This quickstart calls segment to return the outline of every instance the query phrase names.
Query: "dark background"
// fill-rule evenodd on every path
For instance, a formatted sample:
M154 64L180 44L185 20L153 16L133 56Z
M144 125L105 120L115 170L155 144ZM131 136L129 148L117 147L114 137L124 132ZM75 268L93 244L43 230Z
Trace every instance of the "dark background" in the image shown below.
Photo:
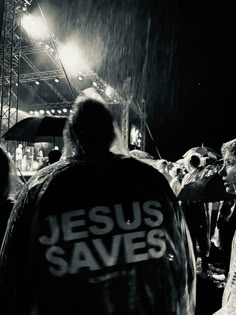
M147 103L147 124L150 129L153 140L147 132L146 151L157 157L157 149L162 157L173 161L181 157L190 147L202 145L211 146L219 150L223 142L234 139L234 106L235 102L234 83L234 53L233 8L227 3L211 1L143 0L80 0L76 1L40 0L39 4L43 10L49 23L57 37L63 42L74 33L84 45L87 58L91 61L93 69L105 80L119 92L122 92L122 85L127 77L131 77L130 93L135 101L140 102L144 98ZM33 1L29 10L38 10L37 2ZM135 114L131 112L131 121L136 119ZM0 12L2 13L3 0L1 0Z

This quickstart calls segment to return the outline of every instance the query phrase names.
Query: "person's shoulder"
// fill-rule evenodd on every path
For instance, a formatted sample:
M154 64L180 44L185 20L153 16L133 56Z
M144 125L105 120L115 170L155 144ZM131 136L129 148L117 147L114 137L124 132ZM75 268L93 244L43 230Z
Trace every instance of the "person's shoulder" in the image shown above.
M129 156L119 156L116 158L120 161L121 165L126 165L130 167L134 167L146 170L150 169L155 172L155 169L150 165L139 159Z
M162 174L155 168L151 165L147 163L144 161L131 157L126 157L122 159L122 163L121 166L125 167L126 170L127 168L127 172L133 173L131 172L136 172L138 173L140 178L152 180L155 182L158 181L162 183L163 181L167 181L166 180L163 174Z
M27 183L28 189L29 190L36 186L40 185L41 184L50 178L53 178L57 173L61 172L69 166L72 162L68 160L61 160L45 167L39 170L31 177Z

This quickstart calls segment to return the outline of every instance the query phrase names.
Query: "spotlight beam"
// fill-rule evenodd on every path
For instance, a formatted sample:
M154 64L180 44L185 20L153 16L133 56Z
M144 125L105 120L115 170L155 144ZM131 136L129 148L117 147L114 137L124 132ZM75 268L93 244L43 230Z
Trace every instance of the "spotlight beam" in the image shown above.
M50 31L46 20L43 12L38 2L38 0L36 0L36 2L42 17L47 28L48 29L52 44L53 44L55 50L60 62L61 67L64 73L68 84L74 100L75 102L76 97L73 90L68 76L65 70L64 65L63 65L59 55L58 52L54 39Z

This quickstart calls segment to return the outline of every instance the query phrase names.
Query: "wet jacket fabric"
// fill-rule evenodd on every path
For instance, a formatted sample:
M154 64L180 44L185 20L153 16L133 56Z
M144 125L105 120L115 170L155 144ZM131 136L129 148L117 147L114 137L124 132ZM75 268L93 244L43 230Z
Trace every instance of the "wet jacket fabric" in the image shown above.
M85 161L71 160L58 162L41 170L27 182L12 212L0 255L0 288L6 314L43 315L109 314L156 315L193 315L195 307L195 261L188 231L180 208L172 191L164 177L154 168L135 159L111 154L99 161Z
M7 222L9 218L11 212L14 204L14 200L10 199L5 200L5 202L1 203L0 204L0 247L4 236L7 225Z

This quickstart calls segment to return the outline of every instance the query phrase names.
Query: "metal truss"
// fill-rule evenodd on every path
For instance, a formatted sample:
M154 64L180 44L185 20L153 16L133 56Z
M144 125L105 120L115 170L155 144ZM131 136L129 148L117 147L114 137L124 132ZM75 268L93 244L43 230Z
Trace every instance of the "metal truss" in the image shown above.
M32 104L32 110L40 110L70 108L72 101L66 99L64 95L51 83L47 81L57 78L60 79L70 78L69 82L78 95L81 91L79 85L79 77L89 78L92 85L105 100L109 103L115 103L122 106L121 113L121 131L124 144L128 150L129 138L129 111L131 107L139 116L141 120L141 132L143 137L142 150L145 146L145 122L146 104L143 103L139 106L133 102L132 96L129 95L130 89L130 77L125 81L122 96L116 92L113 88L93 71L89 69L84 72L79 71L65 74L57 54L54 52L58 47L63 45L58 39L48 38L46 42L39 45L31 45L27 39L23 42L27 44L21 47L20 14L25 3L23 0L5 0L4 16L2 36L2 40L0 49L1 65L1 78L0 82L1 96L0 129L0 135L12 126L17 121L18 115L18 89L20 84L27 89L29 83L37 80L42 81L50 88L61 101L53 103L46 103L39 95L37 98L41 103ZM40 53L46 53L50 60L57 68L56 70L42 71L32 62L31 55ZM21 57L32 70L32 73L19 73ZM112 94L106 93L109 88Z
M22 74L22 72L19 76L19 82L21 83L30 82L34 82L35 80L39 80L46 81L57 78L59 79L61 78L65 78L65 77L64 73L60 70L48 70L50 71L46 71L40 72L40 71L29 73ZM74 74L70 74L68 75L69 77L74 76L78 76ZM13 77L16 81L17 78L13 76ZM6 79L9 79L9 77L6 77ZM3 84L1 83L0 83L1 85Z
M66 102L67 101L65 97L58 91L59 90L55 88L53 84L52 84L46 80L44 80L45 83L61 100ZM35 73L38 73L39 71L39 69L32 63L28 57L23 54L22 53L22 58L28 65L31 69L35 71Z
M65 109L70 110L72 106L72 102L71 101L68 101L64 102L55 102L39 103L35 103L31 105L31 110L34 111L38 111L43 110L45 111L54 109L55 110L60 110ZM21 107L26 111L29 111L29 107L25 108Z
M130 90L131 78L129 77L124 81L123 88L123 93L125 96L125 102L122 104L124 105L122 109L121 118L121 130L123 143L126 149L128 150L129 148L129 114L130 106L132 103L132 97L130 94Z
M75 92L74 94L74 90L75 91L77 95L80 94L81 91L79 87L77 78L81 75L81 72L78 71L76 74L76 76L72 75L70 75L70 82L66 82L71 85L70 86L71 90L73 87L72 93L74 97ZM66 79L66 81L69 77L67 78L65 74L60 61L58 57L58 53L57 52L56 57L53 53L52 50L45 49L47 50L45 52L52 62L63 72L64 76ZM56 43L59 45L59 41L57 39L57 42L54 43L54 46L56 46Z
M1 59L0 63L1 83L1 89L0 118L0 136L6 131L14 124L16 123L18 116L18 98L19 76L20 51L21 49L21 39L19 35L19 23L17 23L17 14L21 11L22 1L10 0L4 2L4 6L3 25L1 37Z

